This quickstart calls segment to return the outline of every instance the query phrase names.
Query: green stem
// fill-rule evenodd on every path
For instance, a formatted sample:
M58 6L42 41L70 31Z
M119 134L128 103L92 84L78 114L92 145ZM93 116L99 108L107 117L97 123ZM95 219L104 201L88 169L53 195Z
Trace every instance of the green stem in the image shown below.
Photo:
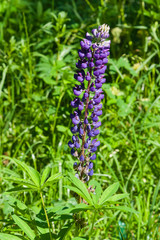
M93 232L94 225L97 213L98 212L94 211L93 219L92 220L92 224L90 232L90 234L88 235L92 236Z
M50 240L52 240L52 236L51 229L50 225L49 220L45 206L44 200L42 194L42 192L40 192L41 199L43 207L45 214L48 227L49 228Z

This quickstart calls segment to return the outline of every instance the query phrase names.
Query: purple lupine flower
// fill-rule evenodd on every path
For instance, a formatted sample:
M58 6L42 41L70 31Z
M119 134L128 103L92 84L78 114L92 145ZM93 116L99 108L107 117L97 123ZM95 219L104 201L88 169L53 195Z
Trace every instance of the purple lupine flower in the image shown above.
M104 24L95 29L92 30L92 35L86 32L86 38L80 42L81 47L78 51L79 58L80 58L76 64L77 72L74 77L79 83L73 88L73 92L76 97L72 102L71 100L71 105L75 110L70 116L74 126L70 128L73 134L72 139L68 144L71 149L71 154L79 160L74 163L74 168L76 172L76 176L82 181L84 182L88 181L93 174L93 162L96 158L96 151L100 144L100 141L98 141L97 137L100 132L98 128L101 126L101 121L100 123L99 118L102 114L102 106L101 101L104 97L102 86L106 81L104 74L107 68L106 63L109 63L107 58L109 54L110 44L110 40L106 41L109 36L109 25Z

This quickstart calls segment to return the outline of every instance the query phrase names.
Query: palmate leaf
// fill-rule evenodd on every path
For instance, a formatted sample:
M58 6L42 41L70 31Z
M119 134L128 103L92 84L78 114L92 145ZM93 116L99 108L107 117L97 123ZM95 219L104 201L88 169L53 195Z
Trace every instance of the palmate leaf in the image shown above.
M122 211L126 212L135 213L133 214L138 214L138 211L135 210L129 207L123 206L114 206L112 207L106 207L106 209L113 209Z
M10 240L8 239L15 240L22 240L22 238L20 238L14 235L4 233L0 233L0 240Z
M82 191L81 192L78 188L71 186L65 185L67 186L63 186L65 187L76 193L80 196L85 200L87 201L87 199L85 195L84 195Z
M107 199L113 195L118 189L119 187L119 183L117 183L119 182L115 183L109 186L103 193L99 201L99 205L103 205L107 200Z
M25 171L35 184L37 187L40 187L40 176L38 172L39 171L37 171L23 162L19 161L20 160L13 159L14 162L24 170L22 171Z
M28 207L22 202L15 197L14 197L10 195L7 196L7 200L9 204L9 205L14 206L16 205L20 210L26 210Z
M44 170L42 174L41 181L41 186L44 184L48 177L51 171L51 167L49 164Z
M114 202L122 199L128 197L128 196L127 192L126 194L116 194L108 198L107 199L103 204L105 204L107 202Z
M22 178L10 177L4 177L4 179L5 179L12 182L16 183L20 185L24 185L30 188L36 188L37 189L36 185L32 182L28 180L20 179Z
M6 168L4 169L2 169L1 172L2 173L9 175L13 177L21 178L20 177L20 175L13 170Z
M31 188L23 187L19 186L21 187L15 187L8 190L4 193L2 194L6 194L16 192L22 192L33 191L37 191L37 188Z
M70 213L77 213L81 211L94 210L94 206L92 206L82 203L79 204L74 208L70 210Z
M48 185L53 184L54 181L57 181L62 178L62 174L60 173L56 173L58 174L55 174L49 177L43 186L43 187L50 186Z
M75 206L76 207L62 209L56 212L57 215L61 215L73 213L77 213L82 211L93 210L94 208L94 206L90 206L86 204L82 203L79 204Z
M21 229L29 238L30 240L34 240L35 236L35 233L34 232L26 222L16 215L14 215L16 214L12 215L12 217L14 221Z
M93 202L91 197L84 183L83 183L77 178L73 175L69 173L69 179L74 185L77 190L78 191L82 192L80 193L83 194L85 200L91 205L93 205Z

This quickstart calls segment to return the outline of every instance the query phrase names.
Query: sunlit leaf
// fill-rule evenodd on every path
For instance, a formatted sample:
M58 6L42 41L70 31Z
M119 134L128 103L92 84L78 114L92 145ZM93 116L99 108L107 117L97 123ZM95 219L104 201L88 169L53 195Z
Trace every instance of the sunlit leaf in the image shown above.
M17 236L9 234L4 233L0 233L0 240L22 240L22 238L20 238Z
M99 201L99 205L101 205L110 197L117 191L119 187L119 183L117 183L119 182L115 183L109 186L103 193Z
M113 207L107 207L107 209L113 209L122 211L126 212L135 213L133 214L138 214L138 211L135 210L129 207L123 206L115 206Z
M34 232L26 222L16 215L12 215L12 217L14 221L21 229L29 238L29 239L34 240L35 236L35 233Z
M77 188L85 195L85 199L86 199L88 203L92 205L93 203L93 202L89 193L84 183L83 184L80 180L70 173L69 174L70 179L69 177L69 179L75 186Z
M20 179L22 178L9 177L5 177L3 178L11 182L16 183L20 185L24 185L31 188L37 188L35 184L32 182L28 180Z
M43 184L44 187L47 186L51 184L55 181L57 181L62 178L62 174L60 173L56 173L58 174L55 174L48 178L44 185Z
M25 171L29 176L38 188L39 186L40 188L40 176L38 172L34 169L23 162L14 159L13 161L23 169L23 171Z
M46 167L43 172L41 179L41 185L43 185L49 176L49 175L51 171L51 166L50 165Z

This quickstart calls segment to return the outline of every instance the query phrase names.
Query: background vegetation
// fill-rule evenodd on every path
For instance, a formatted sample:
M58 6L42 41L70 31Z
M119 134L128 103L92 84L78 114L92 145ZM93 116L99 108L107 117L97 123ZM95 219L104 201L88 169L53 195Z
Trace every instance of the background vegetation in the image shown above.
M35 191L21 191L14 179L18 178L27 179L26 173L20 169L14 159L18 159L42 173L47 165L51 175L61 172L64 176L69 172L73 172L73 159L67 144L71 134L69 129L71 125L70 116L71 109L70 102L73 97L72 88L75 83L73 76L78 55L79 41L83 38L86 31L90 32L92 28L104 23L110 24L111 54L106 75L107 81L104 85L105 99L103 99L103 112L100 138L101 144L95 166L95 173L93 178L100 182L104 189L111 184L118 181L120 184L119 193L129 192L130 204L140 215L118 211L102 211L96 219L93 239L123 239L156 240L160 239L160 197L159 193L160 183L159 177L160 173L160 35L159 29L160 11L160 0L64 0L54 1L42 0L38 1L26 0L0 0L0 73L2 77L0 83L0 183L1 187L0 212L0 221L1 233L12 234L23 239L49 239L48 231L44 217L40 195ZM58 208L62 206L73 206L77 203L74 195L63 186L68 184L68 180L64 178L58 180L54 185L50 184L43 191L43 195L50 221L53 222L53 217ZM85 236L92 220L92 213L85 212L83 221L79 225L79 236ZM64 225L72 223L72 216L68 217L63 216L63 220L55 217L53 228L55 236ZM38 226L35 238L22 228L19 219L26 222L30 233ZM77 232L71 228L67 235L62 234L67 239L72 239L77 236Z

